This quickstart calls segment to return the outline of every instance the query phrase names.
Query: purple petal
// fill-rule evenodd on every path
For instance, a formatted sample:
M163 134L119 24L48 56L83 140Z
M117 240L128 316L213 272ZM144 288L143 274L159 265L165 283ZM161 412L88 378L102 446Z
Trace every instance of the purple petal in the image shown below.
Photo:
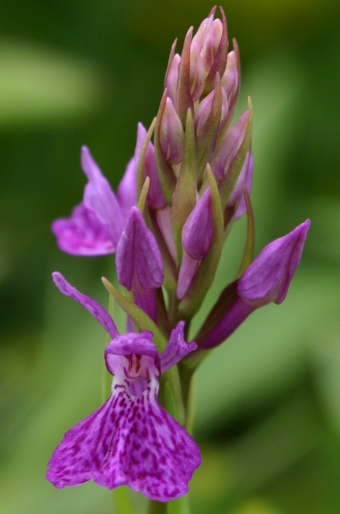
M226 314L202 340L202 347L205 349L211 349L225 341L245 320L245 319L257 308L244 302L242 299L238 298L236 301Z
M133 489L142 493L148 498L164 502L178 498L188 493L188 483L191 479L194 471L201 463L199 448L187 432L161 407L155 401L146 401L133 411L137 419L132 423L130 431L131 436L128 440L123 452L124 458L124 472L128 479L126 483ZM138 414L142 418L138 421Z
M102 223L111 239L114 246L116 245L123 229L124 220L122 212L118 202L109 184L102 174L99 168L93 159L87 147L82 147L81 162L83 170L89 181L84 190L84 203L85 207L95 212L97 217Z
M166 79L166 83L165 85L168 91L168 95L171 99L175 107L177 106L177 92L178 80L179 70L181 58L178 54L175 54L169 69Z
M144 164L144 179L148 176L150 179L149 192L148 190L147 201L148 205L157 210L164 209L166 205L159 179L155 155L154 145L149 141L145 155ZM140 123L138 123L137 136L137 140L135 152L135 157L136 167L138 164L139 156L147 134L145 127Z
M161 255L154 236L147 227L141 214L137 208L133 207L126 222L122 235L117 246L116 264L118 279L121 284L129 290L137 291L141 290L156 289L162 285L164 278Z
M194 37L191 44L190 55L190 85L191 83L190 91L193 101L196 102L200 97L204 89L204 85L205 79L207 75L202 58L200 53L201 45L196 42ZM171 95L171 93L168 94Z
M111 317L105 309L97 302L91 298L80 293L77 289L70 285L64 277L58 272L54 272L52 275L53 281L56 286L59 290L63 294L70 297L79 303L93 315L99 322L106 331L112 338L116 338L118 336L118 332L114 323Z
M111 396L104 405L97 411L68 431L59 445L54 452L48 466L51 468L47 471L46 478L58 489L68 486L77 485L85 482L94 477L100 467L105 465L105 454L109 446L112 435L112 427L110 423L110 412L112 407L113 399ZM115 430L119 430L119 420Z
M244 184L249 195L250 195L252 185L253 167L253 157L251 152L248 152L243 166L234 188L232 195L230 197L227 206L231 207L236 204L237 200L241 197L234 216L234 220L236 220L243 216L246 212L246 204L243 193L242 187Z
M290 283L301 258L302 251L310 224L310 220L306 221L297 227L290 233L283 237L276 240L265 247L259 255L245 271L237 284L237 298L229 308L224 315L206 335L197 339L204 349L210 349L221 343L231 335L234 331L254 310L271 302L280 303L284 300Z
M186 343L184 337L184 321L180 321L177 325L175 329L172 330L169 342L165 350L160 357L161 368L161 372L163 373L175 365L183 358L191 352L197 349L197 344L194 342Z
M229 124L234 114L236 106L240 85L240 69L239 54L237 44L234 39L233 44L234 50L228 53L227 61L227 65L225 71L221 80L221 85L223 89L226 93L228 101L228 114L223 123Z
M273 301L278 304L283 301L287 293L289 285L301 258L302 252L311 221L307 220L287 235L274 241L265 247L258 256L245 271L239 281L237 289L238 295L246 301L257 307L259 307Z
M177 259L177 254L174 241L173 236L171 225L171 207L166 207L161 210L156 212L156 216L158 225L160 229L165 242L170 253L175 263Z
M172 164L177 164L182 161L184 152L184 132L182 124L171 99L167 96L165 107L160 126L160 144L164 156L167 161Z
M185 248L184 250L182 260L179 273L177 286L176 295L179 300L183 299L188 291L192 283L195 276L197 270L202 260L197 260L193 259L187 254Z
M202 42L202 49L201 53L203 60L205 66L207 70L210 70L214 62L215 58L220 46L220 42L223 31L223 26L221 20L217 18L212 23L209 27L206 33Z
M114 379L112 394L102 408L67 432L62 441L55 451L49 463L50 469L47 473L47 479L58 488L79 484L92 478L97 484L113 489L122 485L127 485L151 499L165 502L180 497L188 492L188 483L194 471L202 463L198 447L186 431L163 409L157 404L158 380L151 376L142 392L138 395L132 395L127 381Z
M70 218L59 218L52 223L52 231L56 237L59 248L63 251L72 255L85 256L96 256L109 254L115 252L115 247L105 228L93 211L86 208L83 203L74 208Z
M194 36L192 41L196 43L202 48L202 46L205 40L207 34L210 28L212 23L213 23L215 11L212 11L209 15L209 17L205 18L201 23L195 35Z
M227 174L239 150L244 143L248 125L249 117L249 111L246 110L232 128L228 131L226 135L219 144L215 151L215 155L212 164L213 172L217 181L222 181Z
M135 150L134 156L136 164L137 167L138 163L138 162L140 155L147 133L147 131L144 126L140 121L137 125L137 136Z
M154 289L150 290L145 290L133 291L134 299L136 305L146 312L151 319L157 324L158 319L157 314L157 308L156 293Z
M134 157L129 162L126 169L125 173L119 185L117 193L117 197L119 204L121 208L124 219L126 219L132 207L136 205L137 201L136 195L137 187L136 183L137 179L136 174L136 162Z
M183 247L192 259L199 260L203 258L208 253L212 243L213 233L213 222L211 202L211 195L210 188L208 188L196 205L184 225L182 233L182 239Z

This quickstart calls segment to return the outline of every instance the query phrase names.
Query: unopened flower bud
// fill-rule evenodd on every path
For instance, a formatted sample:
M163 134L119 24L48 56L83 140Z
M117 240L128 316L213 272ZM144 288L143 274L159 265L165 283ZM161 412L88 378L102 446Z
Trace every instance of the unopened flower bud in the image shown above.
M198 141L204 136L206 127L207 120L212 110L212 105L215 95L213 90L200 102L195 118L195 130L196 140Z
M137 201L136 194L136 168L137 164L134 157L129 161L125 173L119 185L117 192L117 198L120 205L125 219L126 219L129 213L131 208L136 205Z
M183 299L189 290L193 282L196 273L201 262L202 261L193 259L187 254L185 250L184 250L180 269L178 279L177 287L176 291L176 295L179 300Z
M145 180L146 176L150 178L150 184L147 199L148 205L156 209L162 209L166 206L166 202L164 198L159 180L155 155L154 145L149 141L144 159L143 168L143 179ZM139 156L147 134L145 127L140 123L138 123L137 136L137 141L135 153L135 157L136 167L138 164Z
M232 193L228 200L227 207L232 207L239 201L236 211L234 214L233 219L236 220L243 216L246 211L246 204L243 193L243 185L245 186L249 195L251 191L253 171L253 158L252 153L250 150L247 154L245 161Z
M206 34L202 43L202 49L201 53L204 65L208 73L209 72L213 64L219 48L220 43L223 30L223 26L220 19L215 19L209 28Z
M240 79L239 72L239 64L236 57L234 50L228 53L227 64L226 68L221 80L221 84L227 94L229 101L233 101L236 92L238 91Z
M167 98L165 107L161 122L160 131L160 143L165 158L170 164L179 164L183 158L184 150L184 132L182 124L177 114L171 99Z
M209 187L198 202L188 218L183 228L182 235L182 243L184 250L178 279L177 294L178 299L183 299L190 287L202 259L206 256L210 249L212 244L214 230L213 229L213 218L211 200L211 192Z
M171 225L171 207L165 207L165 208L156 212L156 216L158 225L170 254L175 263L177 259L177 254L174 242L172 230Z
M199 147L201 146L203 141L206 139L212 125L215 127L213 141L213 148L215 145L216 139L220 131L220 127L224 124L224 121L228 115L228 102L226 92L221 88L220 88L217 81L217 85L200 103L195 118L195 130L197 145ZM219 108L216 104L216 101L220 103ZM221 98L217 98L219 94Z
M228 54L226 69L221 79L221 85L223 93L227 96L228 111L226 117L222 112L221 126L220 130L222 133L227 130L232 121L235 112L240 86L240 67L238 47L236 41L234 40L234 50Z
M190 62L190 91L192 98L193 102L196 102L200 97L203 91L204 87L204 83L207 75L200 52L200 45L193 41L191 45Z
M178 79L179 67L181 59L180 54L175 54L173 59L169 67L169 70L166 78L165 85L167 89L168 95L171 99L174 105L177 109L177 93Z
M188 218L183 228L182 235L182 241L183 247L192 258L198 260L202 259L208 252L212 244L213 232L213 221L211 201L211 193L209 187L198 202Z
M249 112L247 109L236 123L228 132L222 140L221 140L216 148L214 158L212 164L213 173L217 181L222 181L227 174L229 169L231 166L235 157L245 141L247 133L249 117Z
M222 17L222 21L217 19L212 23L208 30L204 40L201 54L208 73L208 75L205 81L204 90L204 94L207 94L214 88L216 75L218 72L221 78L224 74L227 62L228 44L227 27L225 15L223 10L221 7L220 9Z
M207 18L204 19L201 23L194 37L193 38L193 42L199 44L201 48L204 40L208 31L210 27L213 22L216 9L216 7L214 7Z
M230 117L229 112L229 105L227 93L223 87L221 87L221 112L219 130L219 135L221 131L224 128L227 121Z
M193 102L190 90L191 90L190 77L191 70L190 69L191 49L193 26L188 31L184 40L180 63L179 65L178 74L177 100L176 107L179 116L184 126L186 121L187 113L188 109L193 110Z

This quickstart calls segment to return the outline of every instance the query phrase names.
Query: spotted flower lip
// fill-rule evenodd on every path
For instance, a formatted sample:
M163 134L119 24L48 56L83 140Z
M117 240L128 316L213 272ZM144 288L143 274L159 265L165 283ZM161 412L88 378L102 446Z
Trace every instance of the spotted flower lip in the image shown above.
M53 273L53 280L61 292L79 302L97 319L113 338L104 351L107 370L114 375L110 397L101 408L69 430L54 452L50 461L47 479L57 488L80 484L91 479L98 484L111 489L123 485L127 485L151 499L164 502L178 498L188 492L188 483L194 471L201 463L200 451L192 438L157 402L159 384L158 379L160 374L166 371L189 353L197 348L196 342L185 343L183 334L184 322L180 322L171 334L169 342L164 352L160 356L152 340L153 334L148 331L118 335L113 321L107 312L94 300L82 294L67 282L61 274Z

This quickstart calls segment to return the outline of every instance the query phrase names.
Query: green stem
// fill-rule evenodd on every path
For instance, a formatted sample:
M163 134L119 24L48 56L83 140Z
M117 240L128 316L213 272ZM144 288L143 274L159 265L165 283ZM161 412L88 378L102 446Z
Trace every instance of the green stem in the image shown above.
M121 486L123 487L119 487L113 491L113 495L115 508L117 513L120 514L134 514L130 501L128 488L125 486Z
M176 295L176 290L172 291L169 291L168 296L169 299L168 314L169 319L170 327L173 328L176 326L178 319L178 310L179 302Z
M190 401L191 393L191 385L192 381L193 371L183 366L179 365L179 369L181 388L182 398L185 416L185 423L184 425L188 431L190 425L192 424L192 416L190 411L191 409Z
M168 504L151 500L150 500L148 509L147 514L166 514L167 510L167 505Z

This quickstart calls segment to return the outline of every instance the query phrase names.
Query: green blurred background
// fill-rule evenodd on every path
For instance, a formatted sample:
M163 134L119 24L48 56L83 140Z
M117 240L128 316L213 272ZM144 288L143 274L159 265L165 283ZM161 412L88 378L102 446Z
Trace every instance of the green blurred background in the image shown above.
M159 104L170 45L177 35L181 44L189 25L197 27L213 6L205 0L171 0L165 3L154 0L45 1L0 0L0 313L1 319L0 378L0 513L9 514L112 513L112 494L91 483L57 492L45 479L46 462L65 431L101 405L104 333L92 318L74 302L61 296L51 284L50 273L59 269L76 287L106 304L107 297L99 281L100 274L113 279L113 258L82 259L59 253L49 227L55 217L68 215L74 205L80 201L85 180L79 165L80 146L86 143L115 189L134 149L137 121L149 125ZM339 157L340 119L340 5L338 0L237 0L222 3L227 15L230 36L238 39L242 63L242 84L239 113L246 108L246 95L252 96L255 118L253 144L255 159L253 202L256 220L256 251L310 217L312 224L302 261L283 305L271 305L254 313L226 343L209 355L196 376L196 438L202 449L204 462L191 483L193 514L335 514L340 512L340 161ZM222 287L234 274L243 243L245 225L242 219L231 233L213 290L202 309L207 310ZM135 494L132 499L143 513L144 502Z

